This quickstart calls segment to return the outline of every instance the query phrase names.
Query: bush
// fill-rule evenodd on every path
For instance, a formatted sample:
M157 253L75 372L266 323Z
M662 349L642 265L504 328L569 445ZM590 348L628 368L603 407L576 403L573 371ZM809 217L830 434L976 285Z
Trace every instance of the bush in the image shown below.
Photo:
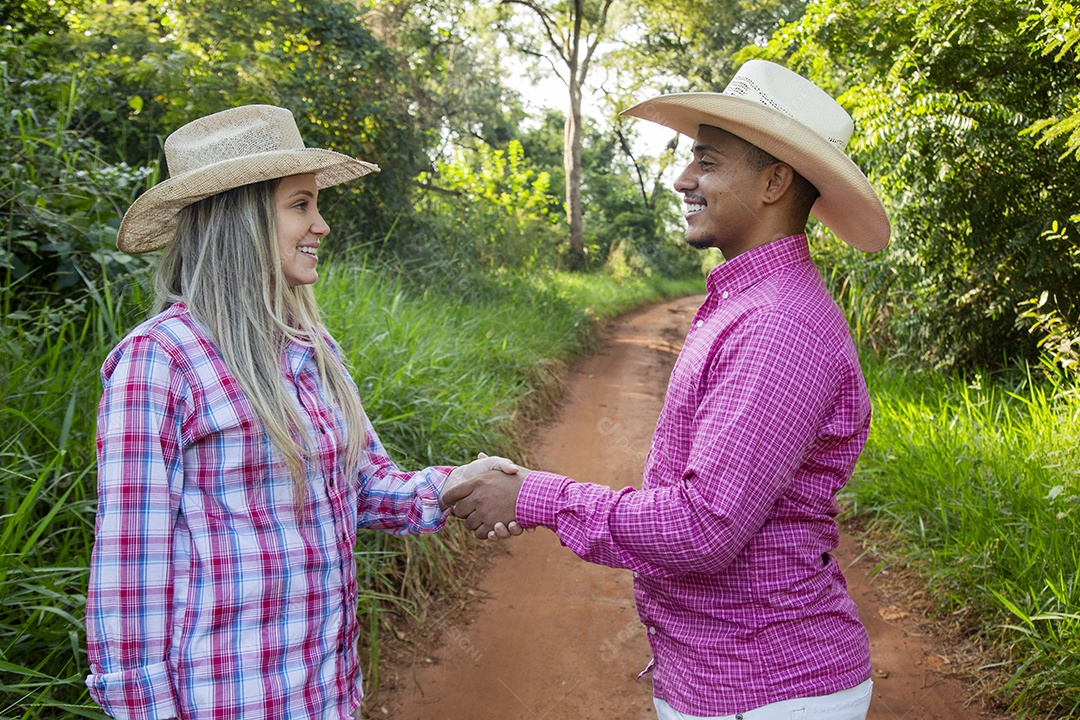
M3 229L0 247L0 272L8 284L19 287L19 292L7 295L6 311L35 308L49 298L81 298L99 277L126 275L145 266L143 260L115 251L115 240L121 214L153 172L148 168L134 168L124 163L104 163L98 143L68 128L72 112L79 102L79 88L72 82L65 87L61 107L48 106L46 97L34 91L33 79L17 76L18 66L9 63L0 81L0 132L8 140L0 150L0 225ZM0 48L9 60L18 53L14 45Z

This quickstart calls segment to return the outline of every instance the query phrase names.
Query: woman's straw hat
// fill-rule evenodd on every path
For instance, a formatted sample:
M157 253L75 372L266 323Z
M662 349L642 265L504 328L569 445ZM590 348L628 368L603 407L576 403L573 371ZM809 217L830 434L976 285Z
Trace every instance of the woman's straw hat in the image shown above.
M854 130L852 118L833 98L805 78L779 65L767 61L753 60L744 64L722 93L686 93L666 95L642 102L622 113L668 126L694 139L701 124L721 128L749 142L791 166L816 187L820 195L810 213L851 246L864 251L879 251L889 243L890 227L883 205L865 176L843 151Z
M151 188L135 200L122 219L117 238L117 248L132 255L159 249L174 239L179 209L215 194L252 183L299 174L315 174L318 188L333 186L379 170L378 166L329 150L305 147L292 114L287 109L266 105L249 105L230 109L194 120L169 135L164 145L169 178Z

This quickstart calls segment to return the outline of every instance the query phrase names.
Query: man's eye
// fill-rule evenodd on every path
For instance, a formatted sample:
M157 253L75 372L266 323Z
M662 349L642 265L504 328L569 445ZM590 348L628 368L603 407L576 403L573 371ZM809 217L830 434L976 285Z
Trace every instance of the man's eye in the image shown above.
M698 160L698 164L701 169L705 170L713 166L714 163L704 160Z

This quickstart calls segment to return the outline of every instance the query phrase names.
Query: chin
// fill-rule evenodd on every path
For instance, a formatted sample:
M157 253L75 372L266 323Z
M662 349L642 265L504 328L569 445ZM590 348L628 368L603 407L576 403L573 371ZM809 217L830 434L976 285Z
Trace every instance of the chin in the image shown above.
M318 280L317 276L312 277L308 276L309 277L287 277L286 282L289 287L295 288L313 284Z
M714 238L706 236L704 237L693 237L687 236L685 239L687 244L691 247L696 249L703 250L712 248L715 244Z

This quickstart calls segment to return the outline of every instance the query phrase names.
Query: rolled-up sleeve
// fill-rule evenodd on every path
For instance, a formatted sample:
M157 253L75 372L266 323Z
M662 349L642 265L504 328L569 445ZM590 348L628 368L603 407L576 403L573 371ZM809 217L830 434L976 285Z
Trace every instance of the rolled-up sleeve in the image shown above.
M358 527L381 530L397 534L408 534L438 531L444 526L450 511L439 508L439 494L453 468L440 466L429 467L418 471L406 472L399 469L389 457L368 418L363 415L365 448L359 473Z
M173 607L173 536L183 478L181 438L184 399L189 389L165 352L151 340L136 337L111 355L103 371L104 387L98 414L98 506L87 601L87 640L90 669L86 682L93 699L112 717L153 720L178 716L175 692L168 667Z

